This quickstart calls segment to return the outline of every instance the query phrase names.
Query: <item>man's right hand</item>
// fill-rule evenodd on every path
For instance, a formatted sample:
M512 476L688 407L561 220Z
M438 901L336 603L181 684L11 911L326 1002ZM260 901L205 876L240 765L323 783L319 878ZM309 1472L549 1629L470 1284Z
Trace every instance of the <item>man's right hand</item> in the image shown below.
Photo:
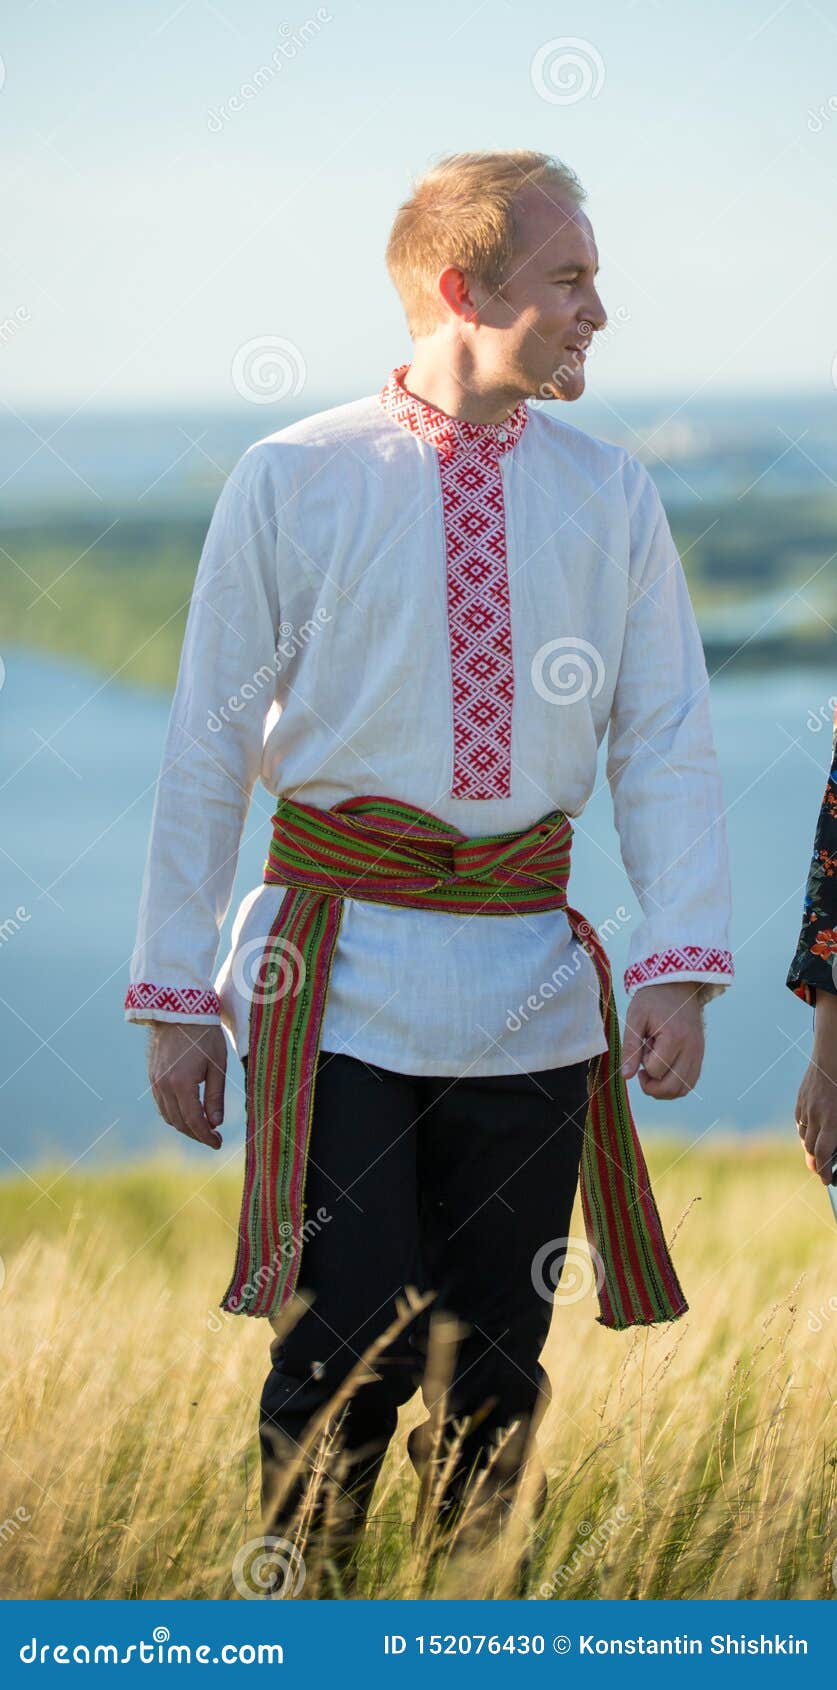
M215 1129L222 1123L227 1059L227 1041L220 1025L154 1022L151 1028L148 1055L148 1070L152 1093L159 1112L166 1122L192 1139L216 1149L222 1146L221 1134ZM199 1091L203 1085L203 1102Z

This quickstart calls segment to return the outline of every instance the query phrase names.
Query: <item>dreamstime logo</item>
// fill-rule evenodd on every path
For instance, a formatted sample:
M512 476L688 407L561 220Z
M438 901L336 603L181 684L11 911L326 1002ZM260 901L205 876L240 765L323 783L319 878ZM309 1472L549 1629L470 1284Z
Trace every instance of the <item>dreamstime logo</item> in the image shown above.
M226 1310L220 1309L209 1309L207 1313L205 1324L208 1331L213 1334L216 1334L224 1329L231 1317Z
M601 55L593 44L582 38L567 36L553 39L539 48L530 65L530 78L537 95L550 103L565 105L577 103L588 95L594 99L600 93L605 81L605 67Z
M275 648L272 664L264 664L242 685L240 692L229 695L225 703L217 710L210 710L207 717L207 728L212 733L220 732L224 724L230 725L230 713L237 714L244 710L248 702L257 697L265 685L272 685L283 669L283 660L288 660L304 649L309 642L321 629L324 622L329 622L333 619L325 607L318 605L313 617L308 619L297 628L289 621L281 621L278 628L279 639Z
M16 307L12 314L0 321L0 345L4 346L13 339L21 327L32 321L31 312L26 304Z
M254 1003L262 1005L271 1004L289 994L295 997L303 987L306 976L305 960L299 948L289 940L278 935L266 942L263 938L256 938L247 942L236 951L232 961L231 978L237 991Z
M837 1590L837 1554L834 1555L831 1566L831 1570L832 1582Z
M0 1544L4 1545L21 1530L22 1525L30 1523L32 1519L31 1513L23 1506L19 1506L13 1514L0 1522Z
M540 1296L561 1306L576 1303L603 1287L605 1276L604 1263L599 1253L589 1245L586 1240L570 1236L549 1241L539 1249L533 1259L531 1273L532 1284Z
M233 384L240 396L252 403L266 404L297 396L303 389L307 374L305 362L301 351L293 342L277 336L262 336L248 341L237 350L232 361L231 372Z
M304 1584L306 1575L305 1564L301 1553L288 1539L272 1536L265 1536L251 1540L239 1549L233 1561L232 1574L235 1587L241 1596L247 1600L268 1597L277 1599L297 1597Z
M277 1228L280 1241L271 1254L270 1260L262 1264L257 1271L241 1288L237 1296L230 1299L232 1307L207 1310L205 1324L207 1330L213 1334L219 1333L237 1313L246 1308L250 1300L269 1285L278 1267L300 1252L307 1242L318 1235L322 1228L332 1221L333 1217L322 1204L313 1215L308 1215L297 1232L290 1221L281 1221Z
M837 1310L837 1296L832 1295L829 1299L816 1310L808 1310L807 1327L810 1333L817 1334L823 1330L825 1324Z
M579 942L571 952L572 962L558 965L551 976L514 1009L507 1010L505 1025L509 1032L517 1032L530 1020L530 1013L538 1013L567 983L576 978L589 954L582 941L596 935L601 940L609 939L619 930L619 926L631 919L630 912L620 905L617 909L613 918L608 917L595 929L586 921L580 922L574 931Z
M6 80L6 69L5 62L1 56L0 59L0 92L3 88Z
M549 703L573 704L588 696L595 697L601 690L605 677L605 665L600 653L591 643L577 636L562 636L546 643L536 652L531 665L531 679L537 693Z
M231 1306L218 1312L214 1310L209 1311L206 1323L208 1330L214 1333L219 1332L229 1317L247 1308L250 1300L270 1286L278 1267L298 1253L310 1239L318 1235L323 1226L330 1224L333 1217L324 1206L320 1206L314 1215L308 1215L297 1233L291 1221L282 1221L278 1227L280 1242L273 1250L269 1261L262 1263L258 1270L240 1289L237 1296L231 1299Z
M830 119L832 114L837 108L837 96L832 94L819 108L809 108L807 127L812 134L819 134Z
M219 133L235 114L239 112L282 72L284 64L296 58L305 48L311 38L319 34L321 23L334 20L326 7L320 6L314 18L308 18L295 32L286 21L280 25L279 32L281 39L273 50L268 61L259 65L249 80L239 85L239 90L216 108L210 108L207 117L207 126L211 133Z
M530 396L527 402L530 407L536 408L555 401L557 388L559 393L568 379L578 375L578 363L574 359L556 366L548 379L539 384L538 394ZM605 326L590 333L587 340L585 366L589 364L592 358L601 352L602 347L618 329L630 320L630 310L624 306L618 306L609 316Z
M556 1587L562 1587L584 1562L588 1562L607 1549L615 1533L631 1519L624 1504L619 1504L611 1515L599 1524L586 1519L580 1522L577 1529L577 1538L581 1540L577 1545L570 1560L560 1565L529 1599L548 1599L554 1596Z
M3 658L0 656L0 691L3 687L6 679L6 667Z
M20 931L21 924L28 922L31 918L31 914L27 911L25 905L17 906L14 917L10 917L0 922L0 944L5 944L12 936Z
M832 696L817 710L809 708L806 726L812 732L818 732L825 726L837 733L837 697Z
M4 1258L0 1255L0 1291L2 1291L6 1277L6 1270Z

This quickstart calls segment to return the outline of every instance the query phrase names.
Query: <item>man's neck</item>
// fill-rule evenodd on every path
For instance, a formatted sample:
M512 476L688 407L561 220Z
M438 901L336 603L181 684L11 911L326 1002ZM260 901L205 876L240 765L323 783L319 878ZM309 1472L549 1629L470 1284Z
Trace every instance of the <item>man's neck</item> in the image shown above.
M403 379L404 388L415 397L454 418L478 424L498 424L504 421L525 395L505 385L489 387L476 376L472 369L459 366L448 355L417 348Z

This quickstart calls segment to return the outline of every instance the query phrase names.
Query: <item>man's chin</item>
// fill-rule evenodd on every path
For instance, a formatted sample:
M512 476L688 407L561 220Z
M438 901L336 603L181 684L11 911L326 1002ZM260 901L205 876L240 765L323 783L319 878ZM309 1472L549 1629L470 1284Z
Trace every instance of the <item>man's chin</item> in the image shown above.
M536 397L543 402L558 401L570 402L579 398L583 394L585 387L585 379L583 370L563 378L560 382L545 382L540 384L537 390Z

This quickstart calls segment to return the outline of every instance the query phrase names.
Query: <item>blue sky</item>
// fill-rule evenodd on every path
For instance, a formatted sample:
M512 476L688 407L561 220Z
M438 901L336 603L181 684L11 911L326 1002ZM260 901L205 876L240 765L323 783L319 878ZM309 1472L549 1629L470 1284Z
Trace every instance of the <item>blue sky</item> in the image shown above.
M606 394L834 391L832 366L837 348L834 188L837 159L837 9L832 0L626 1L578 6L439 0L397 6L380 0L294 1L285 12L259 0L150 0L128 7L32 0L5 22L0 49L6 72L0 103L6 181L0 200L4 237L0 308L0 389L15 409L234 405L233 365L240 347L269 338L291 343L310 406L373 391L411 347L382 256L391 219L413 176L446 151L528 145L566 158L583 180L600 250L602 295L616 327L589 367L589 388ZM564 84L555 68L574 55L583 73ZM240 98L260 67L272 67L255 98Z

